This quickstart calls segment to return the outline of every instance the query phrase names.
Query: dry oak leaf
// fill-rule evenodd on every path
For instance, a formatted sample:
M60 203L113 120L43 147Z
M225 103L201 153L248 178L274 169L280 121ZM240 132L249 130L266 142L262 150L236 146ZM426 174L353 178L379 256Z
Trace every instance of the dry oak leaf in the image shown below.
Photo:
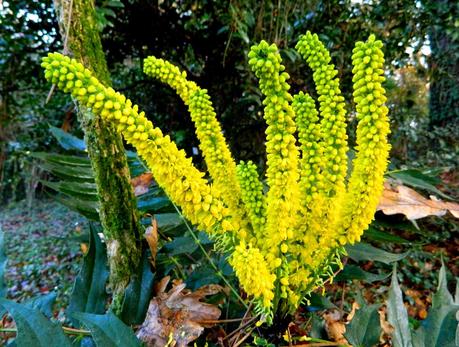
M139 196L144 194L148 192L149 188L153 181L153 175L150 173L144 173L132 179L131 180L131 184L134 190L134 192L135 196Z
M157 288L157 295L150 302L149 308L144 322L137 332L137 337L144 342L147 347L161 347L166 346L171 337L173 341L173 346L182 347L186 346L191 342L198 338L203 331L205 327L210 327L214 325L213 321L218 320L221 314L220 309L214 305L201 302L204 297L224 291L224 288L218 285L207 285L200 288L194 292L185 289L185 284L179 281L173 284L173 286L167 293L165 290L170 280L169 275L161 280Z
M346 333L346 328L341 312L337 310L333 310L324 314L323 316L325 323L325 329L327 334L330 339L343 345L348 346L348 342L344 336L345 331Z
M423 196L412 189L402 185L397 185L393 186L388 182L386 182L383 193L378 206L378 210L380 210L387 215L399 214L403 214L410 220L414 220L430 216L443 216L449 211L454 217L459 218L459 204L451 202L444 202L432 196L428 199Z

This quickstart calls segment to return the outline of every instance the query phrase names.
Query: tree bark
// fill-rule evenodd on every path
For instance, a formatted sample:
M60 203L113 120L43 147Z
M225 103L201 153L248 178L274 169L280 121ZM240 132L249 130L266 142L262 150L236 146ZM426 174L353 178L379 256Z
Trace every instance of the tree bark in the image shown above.
M85 135L85 140L95 177L100 204L99 214L105 237L110 266L110 285L113 295L112 310L116 313L120 312L125 289L129 282L131 276L137 268L141 254L141 244L140 240L141 228L136 207L136 201L130 181L130 176L126 156L121 138L111 126L85 108L79 107L78 117ZM55 8L64 43L64 51L67 50L88 69L92 70L99 80L107 86L111 85L110 77L97 26L93 0L54 0Z

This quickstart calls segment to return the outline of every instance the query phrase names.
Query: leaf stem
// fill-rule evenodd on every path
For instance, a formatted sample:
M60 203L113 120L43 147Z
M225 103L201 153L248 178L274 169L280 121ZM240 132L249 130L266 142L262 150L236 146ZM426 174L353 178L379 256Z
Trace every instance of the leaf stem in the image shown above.
M201 241L199 239L194 232L181 212L175 204L175 203L171 202L174 207L184 222L193 239L207 259L210 264L215 271L217 276L221 278L224 283L228 286L233 293L246 309L248 309L248 305L244 301L236 290L232 285L221 272L217 267L210 256L202 245Z

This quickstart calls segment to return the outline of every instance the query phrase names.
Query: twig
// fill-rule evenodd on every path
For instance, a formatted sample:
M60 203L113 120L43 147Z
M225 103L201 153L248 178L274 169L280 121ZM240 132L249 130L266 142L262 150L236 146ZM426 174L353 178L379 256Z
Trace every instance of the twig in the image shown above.
M235 338L234 341L236 341L239 337L242 330L242 327L241 329L243 322L242 320L239 326L237 330L236 328L236 330L238 333ZM246 318L250 311L252 307L252 301L249 305L249 306L246 311L242 319L244 320Z
M202 324L211 324L228 323L239 322L244 320L246 318L233 318L235 319L230 319L212 320L201 320L197 321L197 323Z
M68 335L81 335L90 336L91 334L91 332L87 330L84 330L67 327L62 327L64 333ZM17 328L0 328L0 332L8 332L17 334Z
M249 331L238 341L237 342L233 347L237 347L241 345L250 335L251 337L252 332L254 331L256 327L254 327Z
M254 317L253 317L243 325L241 326L237 329L233 331L229 334L224 337L223 340L227 340L231 338L233 335L237 334L240 330L244 329L252 324L258 317L256 316Z

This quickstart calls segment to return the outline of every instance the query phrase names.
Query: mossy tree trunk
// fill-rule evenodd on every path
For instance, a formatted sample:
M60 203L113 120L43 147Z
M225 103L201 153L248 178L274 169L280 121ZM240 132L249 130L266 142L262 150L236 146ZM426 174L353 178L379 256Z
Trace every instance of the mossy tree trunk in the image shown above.
M95 176L100 203L100 209L99 213L105 236L110 265L110 280L113 297L112 308L116 314L120 310L124 292L132 274L137 268L141 254L141 246L140 242L141 228L137 214L135 197L130 182L130 175L122 140L112 127L87 109L80 107L78 116L85 135L85 140ZM54 0L55 8L65 47L72 56L83 63L85 67L93 71L100 81L108 86L111 84L110 77L97 26L93 0Z

